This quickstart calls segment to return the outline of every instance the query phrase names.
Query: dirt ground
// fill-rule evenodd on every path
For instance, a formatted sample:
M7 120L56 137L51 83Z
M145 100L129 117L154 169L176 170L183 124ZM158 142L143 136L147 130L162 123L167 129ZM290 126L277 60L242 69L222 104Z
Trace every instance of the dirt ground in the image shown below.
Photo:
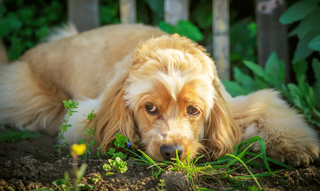
M55 153L53 146L56 142L55 138L46 135L42 135L38 138L28 139L24 141L0 143L0 190L9 190L9 186L16 190L28 190L45 187L57 188L51 182L63 178L65 171L71 170L72 159L58 157ZM102 166L108 160L100 159L92 159L81 182L97 187L94 190L157 190L159 181L151 175L152 172L150 168L128 161L128 171L123 174L116 173L111 176L106 176ZM320 190L320 160L317 160L308 167L303 167L292 170L282 170L277 175L281 177L274 176L257 179L264 190L301 190L305 191L310 190ZM165 180L166 187L164 187L167 191L174 190L192 190L191 184L185 174L180 172L167 171L161 174L160 178ZM216 180L203 178L198 183L198 187L203 187L215 190L227 190L232 189L232 181L225 179ZM241 175L248 175L248 171L243 168L240 168L231 174L234 176ZM99 173L103 177L95 184L91 182L91 178ZM253 173L262 173L264 170L251 168ZM246 180L246 185L255 185L254 180ZM84 161L78 161L80 165Z

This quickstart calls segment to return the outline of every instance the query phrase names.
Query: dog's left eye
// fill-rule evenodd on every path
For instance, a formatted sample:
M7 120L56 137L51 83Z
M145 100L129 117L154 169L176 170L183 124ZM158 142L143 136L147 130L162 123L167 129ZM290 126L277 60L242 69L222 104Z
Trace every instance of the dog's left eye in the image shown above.
M148 112L149 113L153 115L158 113L158 109L156 105L152 104L147 104L146 103L145 108Z
M187 113L192 116L195 116L199 114L200 112L198 109L192 106L191 106L187 109Z

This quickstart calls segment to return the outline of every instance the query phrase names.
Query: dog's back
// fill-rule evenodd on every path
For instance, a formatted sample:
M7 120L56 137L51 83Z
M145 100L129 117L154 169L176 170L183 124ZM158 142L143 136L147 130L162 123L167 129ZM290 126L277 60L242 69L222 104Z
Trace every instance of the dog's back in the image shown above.
M65 111L62 104L62 100L73 99L80 99L84 97L93 98L97 98L105 89L116 73L113 69L120 70L127 70L131 63L124 59L130 57L135 49L137 44L142 40L160 36L166 34L158 29L138 24L136 25L112 25L89 31L78 35L60 39L54 38L54 41L41 44L25 53L19 60L11 64L0 67L0 123L9 124L21 129L26 128L32 130L46 129L51 134L56 134L59 130L60 124ZM126 62L121 64L122 59ZM116 62L120 64L116 66Z

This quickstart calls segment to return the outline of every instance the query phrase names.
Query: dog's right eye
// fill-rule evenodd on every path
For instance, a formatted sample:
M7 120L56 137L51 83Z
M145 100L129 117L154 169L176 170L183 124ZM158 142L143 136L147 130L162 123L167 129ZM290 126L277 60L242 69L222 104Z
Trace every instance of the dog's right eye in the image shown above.
M158 107L157 109L156 105L152 104L146 104L145 107L148 113L152 114L153 115L157 114L158 112Z

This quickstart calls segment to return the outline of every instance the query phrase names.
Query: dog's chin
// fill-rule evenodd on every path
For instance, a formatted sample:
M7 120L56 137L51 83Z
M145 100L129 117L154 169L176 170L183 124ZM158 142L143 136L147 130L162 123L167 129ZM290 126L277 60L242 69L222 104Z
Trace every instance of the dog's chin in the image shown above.
M152 137L145 146L146 153L154 160L159 161L164 161L168 159L163 158L160 151L161 146L168 145L168 146L173 145L179 145L183 148L183 152L182 153L179 157L180 160L183 160L187 158L190 160L196 157L199 152L200 149L203 149L203 145L197 141L190 139L186 137L182 137L176 135L174 136L170 136L164 137L158 136L156 137ZM176 158L176 155L175 157L172 158Z

